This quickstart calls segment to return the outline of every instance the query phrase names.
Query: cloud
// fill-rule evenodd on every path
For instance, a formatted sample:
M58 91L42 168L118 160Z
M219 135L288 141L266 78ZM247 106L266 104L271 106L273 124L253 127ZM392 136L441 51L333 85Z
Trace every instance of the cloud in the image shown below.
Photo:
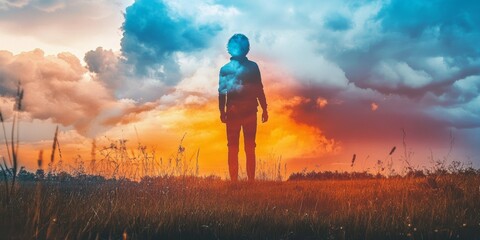
M174 90L174 86L168 86L159 79L153 77L149 78L135 75L133 71L134 66L126 62L120 53L98 47L97 49L88 51L85 55L84 59L87 64L87 68L94 79L100 82L114 93L115 98L119 100L128 99L138 103L143 103L157 100L162 96Z
M174 53L179 52L186 52L197 51L207 47L211 38L213 38L222 28L218 25L204 25L195 23L192 19L179 15L169 10L168 6L161 0L150 1L144 0L138 0L127 8L125 14L125 21L122 26L123 33L123 37L121 41L121 47L122 55L126 58L126 62L132 65L135 73L139 76L157 79L168 85L176 84L180 80L179 69Z
M338 13L334 13L329 15L325 18L324 26L328 29L335 31L343 31L347 30L351 28L353 23L352 24L351 20L344 16Z
M84 75L87 71L80 63L79 59L69 53L61 53L55 56L44 55L43 51L36 49L36 50L15 55L7 51L0 51L0 93L2 97L11 98L15 97L17 85L20 82L25 91L24 96L24 108L31 118L45 120L50 119L55 123L59 123L68 126L74 126L76 130L84 134L88 132L90 125L105 107L110 106L113 100L111 93L102 84L97 81L93 81Z
M432 76L422 70L416 70L411 68L407 63L403 62L385 61L381 61L372 70L371 78L367 80L372 84L376 85L378 91L380 89L388 92L388 90L393 91L399 88L405 88L418 89L426 86L432 82Z
M95 73L98 80L103 82L105 85L111 89L116 89L123 83L124 76L121 76L121 72L119 66L121 60L118 55L111 50L105 50L101 47L96 48L98 49L88 51L85 55L84 60L87 64L87 68L90 72Z
M323 108L327 106L328 102L328 100L324 98L320 97L318 97L316 101L317 105L319 108Z
M143 103L157 100L164 95L172 92L177 84L185 77L181 71L180 63L182 56L194 54L209 47L212 40L222 28L216 23L205 24L198 21L192 16L183 14L160 0L151 1L137 0L131 6L127 7L124 16L124 21L121 27L123 34L121 40L121 47L120 52L115 52L101 48L87 52L84 58L90 71L95 74L97 79L113 89L116 97L120 99L127 98Z
M53 12L62 8L66 5L65 1L61 0L6 0L1 2L0 5L3 9L14 8L22 8L26 7L31 6L39 10L47 12Z
M118 50L120 47L119 41L120 33L119 28L123 20L122 11L124 11L124 6L129 1L111 0L88 1L80 0L34 0L14 1L11 0L7 1L0 1L0 23L2 43L2 48L16 53L36 48L40 48L50 54L54 54L65 51L71 52L80 57L88 50L101 46Z
M139 105L132 105L124 108L121 114L111 116L103 120L102 124L108 126L113 126L119 124L123 125L131 123L140 121L142 118L142 113L151 111L155 109L158 105L158 103L150 102L145 104Z
M320 43L326 39L334 42L323 42L327 45L336 45L340 47L333 49L322 49L321 53L326 55L331 60L337 63L345 72L347 78L361 88L371 88L386 94L391 93L406 95L411 97L422 96L428 92L442 92L455 82L466 77L480 74L479 48L477 43L480 39L480 30L473 24L480 20L477 13L479 6L471 1L458 4L447 1L439 0L434 3L426 2L412 4L404 1L393 0L385 3L376 11L370 12L370 17L354 24L361 28L361 32L356 32L353 36L359 44L352 45L344 39L345 35L335 36L331 39L325 38L319 38Z
M394 0L385 5L379 13L377 17L382 23L382 30L387 31L401 33L411 37L414 39L423 37L426 33L431 34L432 29L436 35L438 43L439 48L436 48L437 52L450 55L460 55L477 56L479 49L474 43L478 40L478 29L477 24L480 20L480 18L477 13L480 9L480 6L474 1L464 1L460 3L453 2L446 0L437 0L430 2L424 2L412 4L399 0ZM460 36L464 38L456 39Z
M57 11L66 7L66 5L65 1L61 0L37 0L35 6L39 9L46 12L53 12Z
M307 75L294 73L300 82L294 90L295 94L310 100L293 108L291 118L319 128L328 136L334 136L341 141L365 138L392 139L398 135L398 129L404 127L433 136L439 136L446 133L449 129L476 128L480 126L480 114L473 106L477 103L478 89L478 78L480 74L480 56L479 52L480 30L474 27L478 19L479 4L471 2L456 3L440 0L433 4L428 2L415 3L393 0L350 3L338 3L336 11L327 6L317 15L300 6L296 10L313 19L323 20L323 27L316 28L307 21L302 21L306 30L317 29L310 34L306 31L310 37L303 46L313 48L316 58L323 58L325 62L338 68L350 84L331 92L325 81L310 81L305 85L307 79L319 79L323 73L318 68ZM329 104L322 108L313 105L318 97L325 98ZM341 24L335 25L336 21L341 22L343 16L348 16L348 27L342 28ZM363 129L353 129L360 121ZM291 64L287 58L282 58L285 65ZM376 104L375 111L371 111L373 107L372 102ZM305 50L299 47L297 53ZM310 61L297 61L306 64ZM428 138L432 143L437 140ZM342 104L330 104L335 101Z
M435 137L443 136L448 130L444 119L436 119L428 115L421 112L421 108L415 108L415 102L401 97L393 97L385 98L376 94L360 95L361 91L353 89L342 93L329 100L331 102L336 102L336 104L329 104L322 108L318 107L315 101L309 100L312 98L306 98L297 105L289 106L285 106L286 110L291 112L291 116L296 122L303 123L321 130L327 138L334 138L338 141L343 143L345 149L352 149L361 142L375 143L380 145L390 142L398 142L401 138L401 129L403 128L414 136L415 143L421 143L436 144Z
M23 7L24 6L28 4L30 0L8 0L0 2L0 9L17 8Z

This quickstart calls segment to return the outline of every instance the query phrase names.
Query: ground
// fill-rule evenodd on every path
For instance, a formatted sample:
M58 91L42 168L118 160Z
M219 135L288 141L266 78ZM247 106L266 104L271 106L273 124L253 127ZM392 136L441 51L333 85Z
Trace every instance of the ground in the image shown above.
M412 178L355 180L289 181L280 182L265 181L233 183L215 178L181 177L149 178L139 182L123 180L73 179L49 181L21 181L17 183L15 192L9 203L5 202L4 184L0 184L0 237L7 239L156 239L480 239L480 176L447 175L445 176Z

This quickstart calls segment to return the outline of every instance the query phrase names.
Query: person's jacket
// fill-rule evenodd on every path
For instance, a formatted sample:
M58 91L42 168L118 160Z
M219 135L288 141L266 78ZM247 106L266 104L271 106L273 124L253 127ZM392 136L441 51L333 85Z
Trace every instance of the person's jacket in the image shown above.
M221 112L225 111L225 106L227 114L237 114L257 112L257 107L259 102L262 109L266 110L267 108L266 98L263 90L263 86L259 69L256 63L247 59L247 57L232 57L230 62L225 65L220 69L219 80L219 107Z

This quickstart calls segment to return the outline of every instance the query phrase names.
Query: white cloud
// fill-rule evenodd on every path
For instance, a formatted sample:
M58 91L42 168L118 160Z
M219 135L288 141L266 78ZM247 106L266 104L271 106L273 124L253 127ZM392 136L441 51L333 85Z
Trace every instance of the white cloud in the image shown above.
M373 70L374 78L371 80L373 84L380 88L385 87L393 89L396 89L400 87L417 88L425 87L434 80L429 74L422 70L416 70L411 68L408 64L404 62L388 61L381 61Z
M14 3L16 7L0 8L0 38L7 40L2 42L2 48L17 53L24 51L29 51L35 48L42 48L49 54L55 54L59 52L68 51L73 53L78 57L83 57L84 53L99 46L118 50L120 47L120 41L121 33L119 29L123 20L122 12L130 1L125 1L117 0L111 1L103 0L99 1L65 0L33 0L29 1L7 1L8 7Z

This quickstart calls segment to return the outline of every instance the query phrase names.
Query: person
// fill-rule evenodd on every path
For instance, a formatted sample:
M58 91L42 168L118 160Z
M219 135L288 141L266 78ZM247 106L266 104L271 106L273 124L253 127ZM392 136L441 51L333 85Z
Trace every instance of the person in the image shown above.
M244 34L234 34L229 40L227 46L227 51L231 56L230 61L220 69L219 78L219 102L220 118L221 122L226 124L229 174L232 181L237 181L238 177L238 164L239 142L240 130L243 129L244 145L246 155L247 175L249 181L254 181L256 160L255 151L256 144L255 142L257 126L257 108L259 104L263 110L261 121L264 123L268 121L268 117L267 104L260 73L258 66L255 62L249 60L246 56L250 48L249 40Z

